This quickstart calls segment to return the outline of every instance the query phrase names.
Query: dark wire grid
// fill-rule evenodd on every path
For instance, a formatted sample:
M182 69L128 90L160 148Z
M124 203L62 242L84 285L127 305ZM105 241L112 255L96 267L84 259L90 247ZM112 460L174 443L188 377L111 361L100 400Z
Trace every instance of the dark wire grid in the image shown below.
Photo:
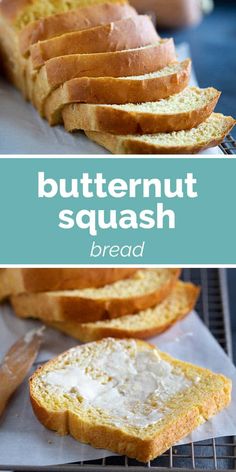
M228 155L232 155L236 154L236 142L232 136L231 135L227 135L222 144L219 146L223 153Z

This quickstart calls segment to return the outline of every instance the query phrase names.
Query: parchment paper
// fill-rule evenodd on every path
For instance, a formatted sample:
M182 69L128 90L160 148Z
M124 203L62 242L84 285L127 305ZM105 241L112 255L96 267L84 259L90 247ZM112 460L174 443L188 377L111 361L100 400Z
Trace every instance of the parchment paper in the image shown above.
M62 126L50 127L45 120L42 120L31 104L24 101L20 93L10 85L0 78L0 154L48 154L61 154L94 155L98 154L109 155L111 154L103 148L92 142L81 132L70 134L66 132ZM182 60L190 56L190 52L188 44L183 44L177 47L179 59ZM201 154L222 154L219 148L213 148ZM193 70L192 75L191 85L196 85L197 83L194 71Z
M115 455L108 451L97 450L89 446L78 443L70 437L60 437L44 428L33 415L29 400L27 382L17 391L10 403L4 416L0 421L0 467L17 465L28 466L38 466L55 465L84 460L92 460ZM211 369L216 372L222 373L231 378L233 382L233 399L230 407L208 422L200 427L180 444L185 444L192 441L199 441L215 437L236 435L236 369L194 311L185 319L160 336L150 339L150 341L161 349L182 360L188 361ZM9 307L6 305L0 308L0 358L18 337L33 327L40 325L36 322L17 320ZM38 360L42 362L67 349L79 343L52 330L47 330L45 342Z

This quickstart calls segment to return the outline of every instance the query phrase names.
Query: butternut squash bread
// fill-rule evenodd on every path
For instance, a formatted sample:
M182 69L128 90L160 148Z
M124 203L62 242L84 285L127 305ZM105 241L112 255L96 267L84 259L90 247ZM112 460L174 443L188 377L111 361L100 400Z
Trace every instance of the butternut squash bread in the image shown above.
M149 269L147 270L140 270L128 279L119 281L101 288L65 291L47 292L16 295L11 297L11 302L17 316L24 318L31 317L49 321L70 321L85 322L116 318L141 311L162 302L169 294L177 282L180 273L180 269Z
M149 17L138 15L131 18L127 18L101 26L97 26L92 28L65 34L49 40L39 42L30 47L30 52L33 68L38 69L43 66L46 61L55 57L76 54L85 54L125 50L139 48L153 43L157 41L159 37Z
M215 88L200 89L196 87L189 87L179 93L156 102L148 102L136 104L114 105L73 104L65 106L62 112L64 126L67 131L85 130L117 134L137 134L166 133L174 131L187 130L197 126L208 118L214 110L221 94Z
M179 280L169 295L162 303L135 314L129 315L111 320L105 320L87 323L75 323L70 322L64 323L47 322L46 324L83 342L87 342L96 341L106 337L123 338L132 338L143 339L151 337L164 332L174 324L189 314L195 306L199 293L199 288L190 283L185 283Z
M15 30L20 31L26 27L26 26L35 21L58 13L65 12L76 9L76 8L90 5L103 4L105 0L33 0L1 0L0 7L0 13ZM107 0L107 3L117 3L117 0ZM121 0L120 0L120 3L125 3Z
M176 60L174 44L172 39L158 41L156 44L147 46L142 48L95 54L78 54L63 56L51 59L45 63L38 73L35 80L33 98L33 103L43 116L45 100L53 90L68 80L79 77L106 77L108 76L115 77L139 75L153 72L166 66Z
M119 280L122 280L134 275L137 269L131 268L116 268L98 269L94 268L88 269L79 269L57 268L50 269L40 268L36 269L26 268L9 269L0 270L0 300L4 299L12 295L23 293L62 290L69 290L91 288L96 288L111 284Z
M221 114L212 113L208 119L197 127L190 130L180 131L169 133L164 133L140 135L121 135L119 136L111 134L86 131L86 135L91 139L115 154L195 154L211 147L219 145L234 126L236 121L231 117L226 117Z
M103 25L126 18L132 18L137 16L137 11L125 2L119 0L113 4L108 2L85 7L81 7L74 10L63 13L58 13L53 15L31 23L20 32L19 37L21 53L26 57L29 53L30 46L31 46L39 41L47 40L71 32L92 28L99 25Z
M30 398L35 415L44 426L62 435L69 434L80 442L89 444L97 448L102 448L146 462L160 455L184 438L196 428L228 406L231 400L232 381L224 376L191 364L177 360L147 343L135 340L118 340L108 338L101 341L73 348L37 370L30 380Z
M175 63L153 73L139 76L123 77L103 77L89 78L85 77L73 79L66 82L52 92L46 100L44 108L45 116L51 125L55 125L63 122L61 112L65 105L72 103L91 103L110 104L139 103L159 100L170 96L180 92L188 85L190 77L191 67L191 61L188 59L180 63Z

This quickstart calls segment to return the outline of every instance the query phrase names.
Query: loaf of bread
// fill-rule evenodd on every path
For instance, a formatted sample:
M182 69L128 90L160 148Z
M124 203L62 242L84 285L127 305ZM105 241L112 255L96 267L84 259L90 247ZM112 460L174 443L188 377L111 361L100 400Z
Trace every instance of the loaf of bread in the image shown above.
M165 331L175 323L183 318L191 312L195 305L199 294L199 288L191 283L186 283L179 281L175 286L167 298L161 303L152 308L149 308L136 314L128 315L123 317L110 320L105 320L87 323L66 322L68 323L58 322L46 322L47 325L56 329L83 342L87 342L96 341L106 337L123 338L128 338L145 339L161 333Z
M25 318L31 317L49 321L70 321L85 322L116 318L141 311L162 302L169 294L175 285L180 274L180 269L149 269L145 270L140 270L128 279L119 281L101 288L91 289L64 291L22 294L11 297L11 301L16 314L20 317Z
M74 104L65 106L62 113L65 129L68 131L85 130L116 134L134 134L165 133L175 131L192 129L197 126L208 118L214 110L221 93L214 88L200 89L196 87L189 87L179 93L156 102L148 102L136 104L112 105Z
M33 103L42 115L44 112L44 104L46 99L51 92L65 82L71 79L79 77L96 77L120 77L125 76L140 75L153 72L166 66L176 60L174 44L171 38L166 40L161 40L152 45L150 45L140 48L113 52L109 52L94 54L75 54L58 57L51 59L41 68L36 77L34 86Z
M221 142L236 122L233 118L212 114L220 94L212 88L202 91L198 89L188 88L191 65L189 59L181 63L176 62L176 54L173 39L160 39L149 17L140 15L123 0L71 0L1 0L0 5L0 53L2 66L7 76L22 92L25 98L31 101L42 117L46 117L51 125L63 123L62 112L67 131L84 130L89 138L116 154L141 154L196 153Z
M12 295L16 295L21 293L25 293L64 290L69 290L101 287L129 277L134 275L137 269L131 268L116 268L98 269L94 268L90 269L79 269L57 268L50 269L40 268L36 269L28 268L20 268L10 269L11 268L0 270L0 301Z
M186 131L180 131L169 133L163 133L144 135L116 135L105 133L86 131L86 135L91 139L115 154L192 154L200 152L206 149L220 144L236 123L232 117L226 117L221 114L213 113L208 119L197 127Z
M125 77L100 77L90 78L84 77L73 79L64 83L50 94L45 103L44 110L46 118L51 125L62 123L62 116L61 112L65 105L72 103L89 103L112 104L139 103L159 100L170 96L180 92L186 88L189 82L191 70L191 61L188 59L180 63L177 62L155 72L146 75Z
M163 453L203 423L230 404L232 383L228 378L197 366L177 360L142 341L132 340L118 340L108 338L101 341L73 348L38 369L30 379L30 398L36 416L44 426L62 435L69 434L80 442L89 444L97 448L108 449L117 453L145 462L153 459Z

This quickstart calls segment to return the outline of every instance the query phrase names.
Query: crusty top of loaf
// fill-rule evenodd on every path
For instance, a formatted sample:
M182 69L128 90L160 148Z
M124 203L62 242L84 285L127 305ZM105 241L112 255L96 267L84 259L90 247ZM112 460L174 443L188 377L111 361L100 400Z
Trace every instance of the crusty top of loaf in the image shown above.
M54 14L71 10L77 7L94 4L105 3L105 0L32 0L1 0L0 7L0 14L19 31L26 27L29 23ZM126 0L108 0L109 3L126 3Z
M14 22L19 14L32 3L32 0L2 0L0 4L0 11L1 15L7 19L10 22L14 23Z

